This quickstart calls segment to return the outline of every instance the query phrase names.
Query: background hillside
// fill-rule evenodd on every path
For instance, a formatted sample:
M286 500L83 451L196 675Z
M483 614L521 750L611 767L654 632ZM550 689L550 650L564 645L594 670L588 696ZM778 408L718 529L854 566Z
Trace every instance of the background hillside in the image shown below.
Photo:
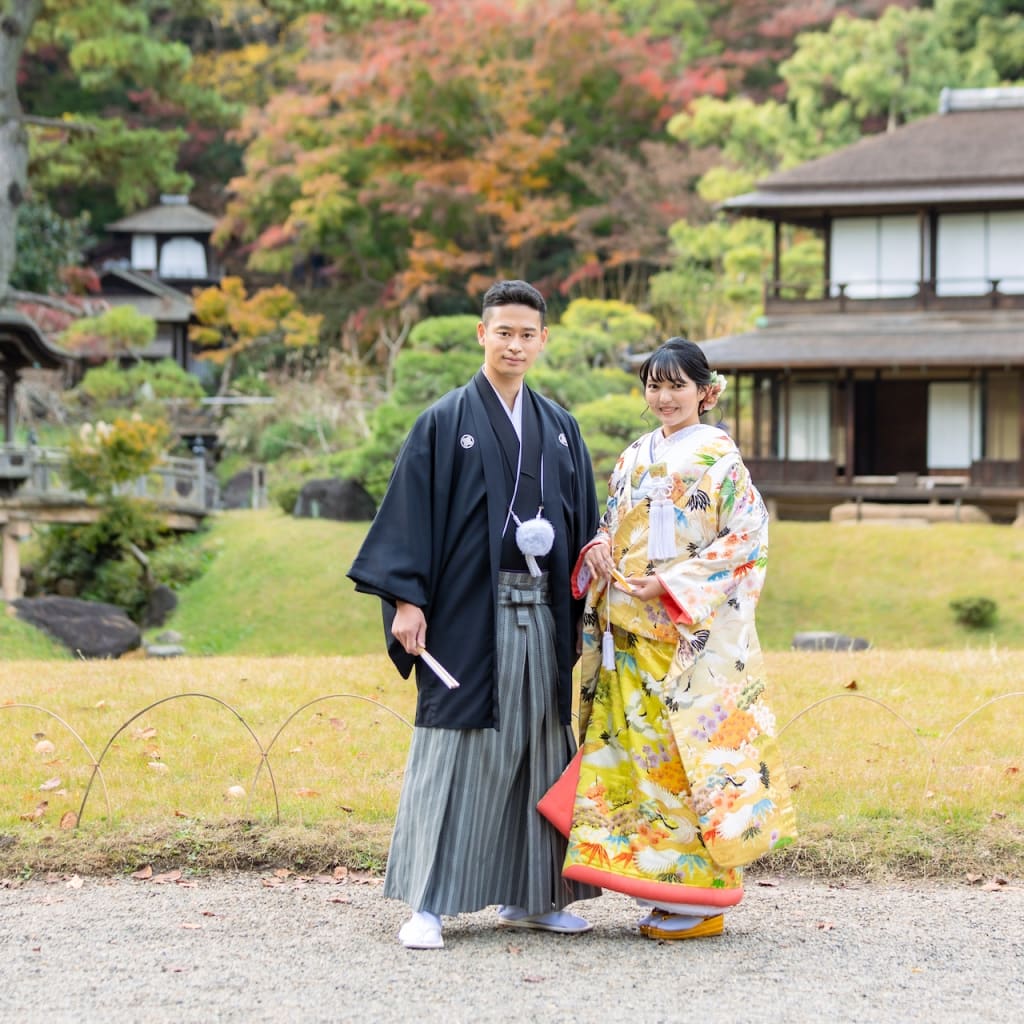
M758 618L762 642L767 649L787 650L795 631L830 630L862 636L885 649L988 647L1024 647L1024 593L1018 583L1024 567L1024 531L995 526L937 525L921 528L878 525L842 526L823 523L778 522L772 525L770 567ZM190 655L353 655L381 653L384 640L377 601L355 593L345 575L365 532L365 525L292 518L277 512L236 512L218 515L209 534L196 540L217 552L207 574L181 592L181 606L168 627L181 632ZM46 639L11 618L0 618L0 658L45 658L60 654ZM984 595L998 602L999 614L993 629L975 631L958 626L949 605L950 599Z

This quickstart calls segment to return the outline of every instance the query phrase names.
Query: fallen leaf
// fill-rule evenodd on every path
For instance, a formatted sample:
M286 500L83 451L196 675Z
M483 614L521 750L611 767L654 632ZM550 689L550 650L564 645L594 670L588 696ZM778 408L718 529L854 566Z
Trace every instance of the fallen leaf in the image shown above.
M83 880L77 873L65 882L66 887L72 889L80 889L83 885Z
M342 880L347 879L349 871L347 867L342 865L334 867L333 876L336 880Z
M275 877L283 879L287 878L294 873L291 869L283 868L278 868L280 869L275 869L273 873Z
M219 916L215 912L208 910L201 911L202 916L209 917L214 917Z
M107 701L102 699L94 704L94 709L104 709L107 705Z
M179 879L175 881L178 887L187 889L194 888L198 888L198 882L191 880Z
M234 800L244 799L246 795L246 791L244 787L236 784L228 787L224 794L226 798Z
M981 887L983 891L991 892L1000 891L1004 888L1005 883L994 879L986 883Z
M147 766L152 770L158 773L167 773L169 770L168 766L164 763L159 761L150 761Z
M181 924L180 928L187 930L199 930L203 927L201 923L186 922Z
M77 827L78 821L78 816L76 812L68 810L61 817L59 824L60 829L67 830L71 830Z
M169 882L176 881L182 877L181 871L177 869L152 876L152 882L162 884Z
M339 718L333 717L329 719L329 723L333 728L337 729L341 729L345 728L345 722Z
M297 796L308 798L317 797L320 795L319 791L311 788L301 787L294 791Z
M157 736L157 730L153 727L146 727L134 730L133 733L134 738L141 740L146 739L151 739Z
M153 876L153 870L151 865L146 865L132 874L131 877L138 880L150 880Z
M49 740L45 739L41 739L35 745L35 752L41 754L51 754L55 752L56 748L54 744Z
M39 791L49 791L57 789L62 785L62 780L58 777L54 777L42 783L39 787Z
M48 801L43 800L39 803L33 811L20 815L20 820L30 821L37 820L45 815L48 808Z
M845 688L849 690L858 690L858 685L856 680L851 680L849 683L845 684Z
M1019 774L1020 770L1019 766L1013 765L1009 765L1005 770L1005 774L1011 776Z
M999 820L1004 819L1007 817L1006 813L1001 811L993 810L990 815L990 820Z
M766 878L764 879L758 879L756 882L757 885L765 887L778 887L780 884L779 880L772 878Z
M981 874L969 873L965 876L968 883L974 884L982 880L983 876Z
M178 818L187 818L190 816L186 813L176 808L173 815Z
M338 809L344 812L349 814L354 813L354 808L344 805L339 804Z
M269 888L277 887L283 884L281 879L272 877L261 877L261 884L265 887L271 887Z
M925 792L924 797L927 799L934 799L935 795L934 791L929 790Z

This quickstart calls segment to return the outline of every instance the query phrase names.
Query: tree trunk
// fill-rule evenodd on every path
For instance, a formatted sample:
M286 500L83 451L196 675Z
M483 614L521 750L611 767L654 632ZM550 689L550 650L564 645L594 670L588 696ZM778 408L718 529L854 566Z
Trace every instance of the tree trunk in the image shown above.
M27 192L28 136L20 118L22 113L17 93L17 72L29 33L42 8L42 0L11 0L4 4L0 20L0 306L7 300L10 277L14 268L17 216L19 207Z

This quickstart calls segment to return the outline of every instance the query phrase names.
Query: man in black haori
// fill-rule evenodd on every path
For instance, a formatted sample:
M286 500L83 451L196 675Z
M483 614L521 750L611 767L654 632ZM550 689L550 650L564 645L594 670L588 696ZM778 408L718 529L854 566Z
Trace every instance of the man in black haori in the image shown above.
M385 497L349 574L359 591L381 597L390 656L404 677L415 667L418 695L415 725L385 879L385 895L408 902L414 913L398 934L408 948L442 948L441 917L499 905L498 924L564 933L587 931L589 923L562 908L601 891L561 877L566 841L536 810L536 803L566 767L576 747L571 723L572 681L582 603L572 597L569 576L581 548L594 534L599 516L589 455L571 414L527 388L523 378L547 342L546 303L537 289L522 281L500 281L487 290L477 334L484 356L483 368L467 384L448 393L419 416L399 454Z

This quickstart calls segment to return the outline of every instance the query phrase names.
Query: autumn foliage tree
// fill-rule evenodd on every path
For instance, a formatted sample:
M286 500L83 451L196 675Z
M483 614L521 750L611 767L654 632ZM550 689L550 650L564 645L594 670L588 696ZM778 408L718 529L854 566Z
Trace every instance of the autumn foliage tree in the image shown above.
M189 328L190 340L207 349L203 357L221 366L220 395L226 394L230 388L235 363L239 356L273 344L295 349L311 346L318 341L322 316L303 313L294 293L282 285L261 289L250 296L241 278L229 277L222 280L219 286L196 291L195 300L195 314L199 322Z
M323 277L346 288L361 288L371 301L397 309L410 302L435 313L461 309L497 275L531 278L553 290L587 259L609 262L612 253L594 248L584 258L573 235L581 211L602 200L580 170L600 151L613 151L642 161L641 145L659 136L677 101L669 82L673 45L627 34L612 15L561 0L540 0L532 4L470 5L454 0L436 0L422 19L386 22L358 34L333 33L325 20L307 19L308 49L295 85L248 114L241 129L247 144L244 174L232 183L233 196L219 235L220 242L251 246L250 267L279 274L315 259L324 264ZM651 254L635 245L626 258L645 261Z

